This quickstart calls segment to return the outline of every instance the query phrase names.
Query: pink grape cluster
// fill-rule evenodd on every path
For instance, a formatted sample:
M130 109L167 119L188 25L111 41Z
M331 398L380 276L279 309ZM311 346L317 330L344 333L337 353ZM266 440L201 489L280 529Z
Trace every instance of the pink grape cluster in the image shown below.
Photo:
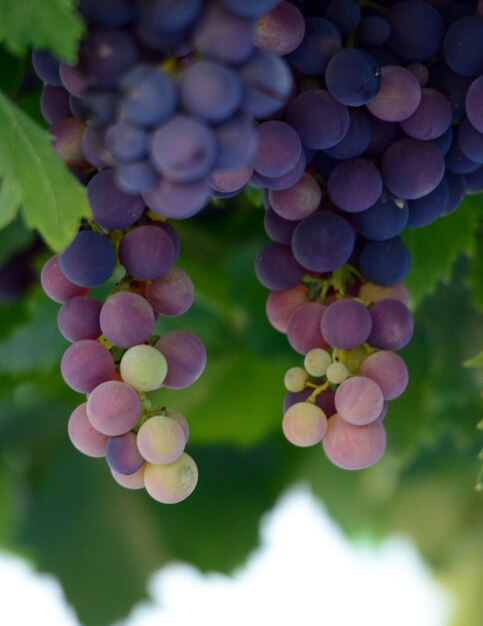
M330 285L333 277L308 279L309 286L300 285L287 291L272 292L267 299L267 315L273 326L281 332L286 332L290 343L295 350L304 355L304 367L293 367L285 374L285 385L288 391L284 401L283 431L287 439L295 445L305 447L322 442L323 449L331 462L344 469L362 469L375 463L383 455L386 445L386 435L383 423L390 401L403 393L408 383L408 372L404 360L395 352L408 344L413 332L413 320L407 305L408 293L403 283L386 288L372 283L352 284L357 290L357 297L344 296ZM320 293L325 291L332 292L322 303Z
M156 241L159 234L165 235L173 248L178 245L176 234L161 222L137 226L113 240L117 242L117 252L126 273L116 284L113 292L102 302L89 295L89 287L93 285L90 264L94 263L93 272L99 267L91 246L82 247L79 243L79 235L85 233L96 235L96 231L81 231L72 244L62 253L49 259L41 271L41 283L46 294L53 300L62 304L58 314L58 325L61 332L72 344L65 352L60 366L64 380L74 391L87 394L87 400L75 409L69 420L68 432L73 445L87 456L105 457L115 480L124 487L131 489L145 488L154 499L164 503L175 503L187 498L196 486L198 475L196 464L184 450L190 433L186 418L174 409L153 406L146 394L162 387L183 388L195 383L205 367L206 353L203 343L193 334L183 330L172 330L159 337L153 334L156 320L162 316L177 316L187 312L194 300L194 287L187 273L173 264L178 253L171 255L170 264L163 263L156 246L150 246L150 236Z

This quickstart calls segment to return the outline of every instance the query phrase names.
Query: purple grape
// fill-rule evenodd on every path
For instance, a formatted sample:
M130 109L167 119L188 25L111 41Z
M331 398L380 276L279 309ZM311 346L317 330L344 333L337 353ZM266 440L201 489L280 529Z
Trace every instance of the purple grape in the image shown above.
M458 136L453 138L453 144L444 158L445 162L446 170L458 174L468 174L479 169L479 163L472 160L465 155L458 145Z
M325 74L325 82L328 90L334 99L343 105L352 106L359 106L369 103L375 98L381 87L381 69L378 62L369 54L362 50L354 48L345 48L335 54L328 63Z
M210 183L210 179L206 177L192 183L186 184L175 183L166 179L161 179L157 186L143 193L143 198L150 209L162 216L170 218L181 219L190 217L201 210L209 200L211 190Z
M406 276L410 267L410 256L408 251L404 244L398 236L394 238L382 241L369 241L364 244L359 256L359 267L366 279L379 285L388 286L401 282Z
M321 75L325 72L327 65L331 59L342 47L342 41L340 32L334 24L328 20L318 17L309 17L305 23L305 34L301 43L289 57L290 62L293 67L300 72L310 75Z
M105 145L109 152L115 157L116 161L124 163L130 163L139 161L147 157L148 149L148 134L142 129L132 124L125 122L119 122L109 127L105 135Z
M105 137L105 131L103 127L90 124L86 127L82 137L81 146L83 155L87 162L94 167L103 169L105 168L112 167L114 164L111 154L107 150L104 145Z
M237 192L243 188L250 180L254 171L252 165L248 164L237 169L231 170L214 170L211 174L211 183L214 190L223 193L228 193Z
M69 104L69 95L67 91L60 87L54 87L50 85L46 85L42 92L40 100L40 107L42 115L48 124L54 124L72 116L72 113Z
M114 269L115 261L114 250L109 240L100 233L93 231L80 231L69 246L59 255L59 263L63 274L71 281L83 287L93 287L101 284L110 278Z
M215 131L219 149L214 168L218 170L234 170L248 165L253 159L257 152L259 144L259 135L257 131L253 126L252 120L244 117L232 117L232 118L216 127Z
M330 304L325 311L321 320L321 331L324 338L332 347L343 349L352 349L361 345L366 342L370 334L372 326L372 322L370 313L364 305L350 298L344 298Z
M106 347L94 340L82 340L71 345L65 352L61 361L61 373L67 385L76 391L83 393L89 393L96 387L102 383L112 379L115 369L113 359L109 351Z
M329 419L327 432L322 442L323 448L329 460L338 467L350 470L362 469L371 466L381 458L385 450L386 444L386 433L383 425L378 420L363 426L355 426L345 421L341 416L336 413Z
M388 39L390 35L390 26L386 19L377 15L371 15L363 20L361 24L360 31L361 37L364 42L365 43L370 45L379 46L385 43Z
M101 334L99 319L100 313L102 307L101 303L88 296L77 296L66 301L59 310L57 318L57 323L60 331L65 338L72 342L88 339L97 339Z
M98 225L107 230L112 230L120 228L125 228L133 224L139 219L143 212L145 207L144 203L140 196L135 196L123 193L117 186L114 181L114 170L106 170L96 173L88 184L87 188L88 196L92 211L94 220Z
M379 157L381 153L385 152L401 135L401 129L399 124L391 122L387 122L370 115L371 133L371 139L368 147L366 153L371 156L375 156Z
M41 270L40 281L42 288L48 297L58 303L63 303L73 297L86 295L88 289L75 284L68 280L64 275L60 267L58 255L54 255L48 259Z
M404 304L397 300L393 299L385 299L376 303L371 307L370 312L372 320L372 330L368 340L371 346L384 350L399 350L409 343L413 333L413 318L409 310Z
M464 188L467 194L475 194L480 193L483 189L483 165L477 170L464 176ZM463 193L464 196L464 190Z
M371 114L384 121L393 122L399 122L406 119L416 112L421 100L421 88L418 81L412 73L402 67L396 66L385 66L380 70L381 76L381 85L378 94L366 105Z
M63 87L72 95L81 99L86 86L86 80L78 65L68 65L62 62L59 67L59 72Z
M194 286L189 276L183 269L173 266L162 276L154 280L146 285L145 296L156 314L167 316L177 316L186 312L192 305L194 301Z
M91 33L81 44L79 65L82 72L89 77L89 82L104 88L115 88L126 71L130 69L138 60L139 52L132 36L128 32L113 30L100 30Z
M100 324L103 334L113 344L123 348L127 348L143 343L148 340L154 329L155 319L154 311L148 301L138 294L128 291L123 291L114 294L108 298L102 307L100 315Z
M361 108L349 108L350 124L348 132L339 143L325 151L327 155L336 159L348 159L356 157L364 153L371 143L372 132L370 118L367 112Z
M362 426L370 423L377 419L382 410L384 399L382 391L378 384L371 379L364 376L355 376L346 380L339 385L335 394L335 406L338 414L347 422L357 426Z
M283 190L270 190L268 196L270 206L278 215L286 220L293 220L298 221L312 214L319 206L322 196L320 185L311 175L306 173L295 185Z
M325 305L315 302L306 302L295 309L289 319L287 327L287 338L292 348L301 354L306 354L312 349L317 348L321 348L325 349L329 347L322 335L321 330L321 319L326 309Z
M287 220L281 217L270 208L265 211L264 220L264 227L267 234L273 242L288 246L290 246L293 233L296 226L297 222Z
M280 332L286 333L287 331L289 320L292 314L301 305L307 303L307 288L300 284L291 289L279 291L272 291L269 295L266 304L266 311L267 317L272 326Z
M84 157L82 149L82 140L86 125L81 121L73 117L69 117L61 120L49 127L49 133L53 136L52 145L54 150L67 167L81 171L88 168L89 164Z
M335 100L327 91L320 89L312 89L303 92L290 103L287 114L287 119L289 123L298 133L305 147L319 150L329 148L339 143L349 131L350 119L347 108Z
M259 19L263 14L272 10L279 0L221 0L222 4L225 5L228 10L247 19Z
M353 251L355 239L354 231L348 222L342 217L332 212L326 211L318 211L299 222L294 232L292 240L293 253L297 261L306 269L317 272L327 272L335 270L348 261Z
M483 133L483 76L480 76L473 81L468 89L465 102L466 112L469 120L475 129L482 133Z
M163 335L158 341L155 346L165 358L168 364L168 372L163 384L167 387L172 388L183 388L192 384L201 376L206 364L206 350L201 340L195 335L189 332L180 330L173 330Z
M108 436L116 436L129 432L136 424L141 415L142 407L138 393L129 385L121 381L109 380L95 387L87 400L87 414L90 422L97 431Z
M389 401L401 395L407 387L408 381L408 370L402 358L394 352L382 350L371 354L364 362L360 370L360 375L374 380L380 388L383 394L384 400Z
M304 37L305 31L305 22L302 14L298 8L290 2L284 0L280 0L270 12L260 17L256 25L254 40L256 47L273 53L282 56L294 51L301 43Z
M433 222L447 210L449 205L449 187L446 175L438 186L433 191L419 199L408 202L409 214L407 226L411 228L425 226Z
M304 274L304 268L297 261L294 256L290 247L281 245L276 243L271 243L264 247L257 257L255 264L255 270L257 277L262 284L269 289L280 291L290 289L300 283Z
M145 461L138 449L136 443L136 435L130 431L121 435L110 437L107 443L106 450L106 461L111 469L123 475L131 475L138 471L143 466Z
M289 188L296 184L301 179L304 174L306 164L304 152L302 150L299 160L292 170L282 176L274 177L269 177L261 175L255 171L253 177L252 181L256 184L260 185L265 188L271 190L284 190Z
M118 252L120 261L132 277L141 280L151 280L160 277L175 263L175 248L169 235L157 226L153 225L138 226L124 235L121 239Z
M466 77L476 77L483 74L483 21L476 16L469 16L458 20L451 24L446 33L444 39L442 52L446 63L456 72Z
M277 177L286 174L295 167L302 153L302 148L300 140L297 134L292 127L282 121L271 121L262 123L258 128L259 140L259 147L252 163L257 173L269 177Z
M166 123L175 113L178 97L176 85L170 75L157 67L145 65L137 65L123 79L121 84L122 94L120 105L120 110L124 117L133 124L149 127Z
M458 146L465 156L469 159L480 164L483 163L483 134L474 128L466 117L460 124L458 128L457 138Z
M59 60L54 57L49 51L41 49L34 49L32 53L32 65L37 76L47 84L56 87L61 87L62 83L59 72Z
M429 77L429 71L425 64L419 63L415 63L409 65L406 69L412 73L417 79L421 87L425 86L427 84Z
M452 112L451 105L448 99L440 92L430 88L426 88L421 90L421 99L417 109L413 114L401 122L401 127L407 135L415 139L426 140L436 139L445 133L451 125L452 117Z
M382 179L378 169L373 163L364 159L358 158L343 161L334 167L329 176L327 184L328 194L336 206L347 212L358 213L367 209L375 204L381 196L382 188Z
M76 408L71 415L68 422L68 435L74 447L87 456L99 458L105 456L105 451L108 437L95 430L88 419L86 408L88 404L84 403Z
M127 24L136 17L136 8L130 0L104 0L100 2L97 0L82 0L80 4L79 11L85 19L99 26L110 28L116 28Z
M361 11L359 5L353 0L331 0L327 7L325 14L326 18L331 21L337 26L341 33L346 34L350 33L355 30L359 23L361 18Z
M114 178L117 186L122 191L128 194L136 195L148 192L156 186L159 181L159 177L153 168L149 160L144 160L134 163L119 163L115 170Z
M381 198L371 207L366 210L355 215L353 223L359 234L367 239L375 241L382 241L396 237L402 232L408 222L409 212L408 203L399 201L394 198L389 194L383 192Z

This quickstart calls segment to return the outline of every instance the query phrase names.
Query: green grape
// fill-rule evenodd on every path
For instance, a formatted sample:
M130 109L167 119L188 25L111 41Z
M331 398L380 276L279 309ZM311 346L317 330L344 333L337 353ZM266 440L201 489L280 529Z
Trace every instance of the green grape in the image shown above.
M343 363L347 368L350 375L356 375L358 374L363 362L366 360L370 353L370 349L364 344L353 349L348 350L334 349L333 355L334 361Z
M146 490L152 498L162 503L173 504L181 501L187 498L193 491L196 486L198 479L198 469L193 459L187 453L182 453L180 457L171 464L163 465L147 463L144 472L144 480Z
M145 344L131 347L126 351L121 360L120 367L120 373L123 381L130 385L138 391L145 392L154 390L161 387L166 377L168 368L166 360L162 354L155 348Z
M341 383L347 379L349 373L347 367L343 363L335 362L328 367L326 375L328 380L332 383L337 384Z
M293 367L288 370L285 375L284 382L286 389L291 392L298 392L302 391L305 387L305 383L308 379L308 375L306 371L301 367Z
M174 419L161 415L157 415L150 418L143 423L140 428L137 435L137 447L143 458L150 463L159 464L170 464L180 457L184 450L186 439L183 429Z
M310 375L318 377L325 375L328 368L331 365L332 361L331 355L327 351L320 348L314 348L307 353L304 360L304 366L306 370Z
M306 402L300 402L291 406L284 414L282 427L284 434L289 441L295 445L302 447L306 447L314 445L322 440L327 430L327 419L325 413L316 405Z

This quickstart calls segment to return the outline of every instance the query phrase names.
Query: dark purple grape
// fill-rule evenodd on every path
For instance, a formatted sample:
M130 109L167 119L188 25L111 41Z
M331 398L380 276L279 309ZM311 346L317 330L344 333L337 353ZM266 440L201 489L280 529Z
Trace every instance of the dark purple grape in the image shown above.
M329 62L325 74L325 82L328 90L335 100L344 105L359 106L366 104L375 98L381 86L381 68L375 59L370 55L362 50L354 48L346 48L335 54Z
M175 250L174 245L169 235L156 225L152 224L137 227L126 233L121 239L118 252L120 261L132 277L141 280L151 280L157 278L163 274L175 263Z
M49 51L41 49L34 49L32 53L32 63L34 70L38 77L48 85L55 87L61 87L62 83L59 72L59 60L54 57Z
M168 372L163 385L170 388L183 388L192 384L201 376L206 364L206 350L201 340L195 335L189 332L180 330L173 330L162 336L155 345L155 346L166 359L168 366Z
M297 134L292 127L285 123L280 121L270 121L262 123L258 128L259 142L258 150L252 162L257 173L269 177L278 177L286 174L295 167L302 153L302 148L300 140Z
M442 93L430 88L426 88L421 90L421 99L417 109L412 115L401 122L401 127L407 135L415 139L426 140L436 139L445 133L451 124L452 118L452 111L450 102Z
M370 312L372 320L372 330L368 340L371 345L382 350L399 350L409 343L413 333L413 318L408 308L401 302L397 300L388 298L380 301L376 303L371 307Z
M367 112L362 108L349 108L350 124L348 132L340 142L331 148L326 149L326 154L336 159L347 159L356 157L362 154L369 146L371 141L372 133L370 118Z
M138 65L123 78L121 85L122 95L120 105L120 111L131 123L149 127L165 123L175 114L178 98L176 86L171 76L158 67L144 65Z
M161 216L179 219L190 217L201 210L207 203L210 197L211 190L210 179L207 177L188 184L182 184L173 182L166 179L161 179L157 186L143 193L143 198L150 209Z
M361 345L366 342L371 331L372 325L371 315L364 305L350 298L344 298L330 304L325 311L321 320L321 331L324 338L332 347L343 349L352 349Z
M280 0L270 12L264 15L258 20L255 31L254 42L257 48L282 56L294 51L302 42L305 32L305 23L303 15L299 9L293 4L285 0Z
M466 95L466 99L465 103L467 116L473 127L481 133L483 133L483 76L481 76L474 80L471 84Z
M334 24L328 20L318 17L311 17L306 20L304 37L298 48L290 54L289 59L292 66L300 72L310 75L321 75L324 73L328 63L331 59L342 47L342 41L340 32Z
M95 174L88 184L87 189L89 200L93 214L93 219L98 225L107 230L112 230L120 228L125 228L135 223L141 216L144 210L145 205L141 197L123 193L114 182L114 170L105 170Z
M359 266L362 273L366 279L379 285L389 286L401 282L408 273L410 265L410 258L409 253L405 246L399 237L382 241L370 241L364 244L359 257Z
M413 74L404 68L397 66L385 66L380 70L381 80L380 89L376 96L366 105L371 114L384 121L391 122L400 122L406 119L416 112L421 100L421 88L418 81Z
M328 194L332 201L338 208L351 213L358 213L367 209L372 206L379 200L382 190L382 179L378 168L371 162L361 158L346 160L336 165L332 170L328 178L327 185Z
M290 246L293 233L297 223L296 221L290 221L283 218L270 208L265 212L264 219L264 225L265 231L272 241L283 245Z
M60 87L54 87L50 85L46 85L42 92L40 100L40 107L42 115L48 124L54 124L72 116L72 113L69 104L69 95L67 91Z
M100 30L91 33L87 39L81 44L79 65L83 73L87 75L90 83L106 88L115 88L123 76L138 60L139 52L134 38L125 31L111 30Z
M443 47L443 53L446 63L456 72L466 77L476 77L483 74L483 20L475 16L469 16L455 21L447 30L444 38Z
M353 223L359 234L367 239L375 241L383 241L387 239L391 239L399 235L407 225L409 215L408 202L397 200L388 193L383 193L381 197L373 206L366 210L355 215Z
M110 278L114 269L115 261L114 250L109 240L98 232L90 231L80 231L70 245L59 256L59 264L64 275L72 282L84 287L93 287L101 284Z
M304 268L297 261L294 256L290 247L281 245L276 243L271 243L264 248L258 255L256 260L255 267L256 274L260 282L269 289L279 291L290 289L295 286L301 281L304 274Z
M146 285L145 296L156 314L167 316L177 316L186 312L192 305L194 301L194 286L189 276L183 269L172 266L165 274Z
M111 469L123 475L129 475L133 474L143 466L145 461L138 449L136 443L136 435L131 432L109 438L106 447L106 461Z

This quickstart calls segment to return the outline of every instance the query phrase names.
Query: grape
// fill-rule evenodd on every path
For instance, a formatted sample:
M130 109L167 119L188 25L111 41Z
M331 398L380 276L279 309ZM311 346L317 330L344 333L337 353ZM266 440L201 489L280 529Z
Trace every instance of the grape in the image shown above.
M109 240L98 232L90 231L80 231L69 246L59 255L59 264L62 271L69 281L84 287L94 287L106 281L111 276L114 269L115 259L114 250Z
M237 169L229 170L214 170L211 174L211 184L214 190L221 193L238 193L250 180L254 172L252 164L247 164Z
M391 31L388 43L389 48L402 60L408 62L425 62L438 52L441 44L445 28L443 19L438 11L429 4L421 0L402 0L389 8L385 16L390 26Z
M445 176L437 187L433 191L419 199L408 202L409 214L407 226L411 228L425 226L433 222L447 210L449 201L449 187L446 176Z
M101 334L99 319L100 312L102 307L101 303L88 296L76 296L66 301L60 309L57 318L58 327L63 336L67 339L72 342L88 339L97 339Z
M369 282L361 286L359 293L359 298L375 303L381 300L389 298L398 300L407 306L409 300L409 296L407 288L403 283L397 283L390 286L384 286Z
M130 348L126 351L121 360L120 367L120 373L123 381L135 388L138 391L144 392L158 389L163 383L167 374L167 362L163 355L154 347L147 345L138 345Z
M63 87L67 90L68 93L78 98L82 98L86 85L85 77L83 75L78 65L68 65L62 62L59 67L59 73Z
M150 2L143 16L154 26L157 31L170 34L182 31L192 25L198 17L203 7L203 0L158 0L155 2Z
M221 0L222 3L231 11L236 14L248 19L259 19L263 14L272 10L277 3L278 0Z
M62 83L59 72L59 60L54 57L49 51L41 49L34 49L32 53L32 62L33 68L38 77L48 85L55 87L61 87Z
M276 177L268 177L261 175L257 172L254 172L252 183L257 183L266 189L275 190L284 190L289 188L296 184L301 179L304 174L306 164L304 151L302 151L299 159L295 167L286 174Z
M69 104L69 94L65 89L58 87L54 87L50 85L46 85L42 92L40 100L40 107L42 115L48 124L54 124L66 118L71 117L72 113Z
M322 195L319 183L310 174L304 174L302 178L293 186L283 190L270 190L268 195L270 207L279 215L287 220L300 220L314 212L318 207L320 203Z
M407 387L408 381L408 373L407 368L402 358L396 353L389 351L381 350L370 355L364 362L360 370L361 376L367 377L375 381L380 388L386 401L391 400L401 395Z
M98 225L107 230L113 230L119 228L125 228L133 224L139 219L143 212L145 207L144 203L140 197L126 194L119 190L114 181L114 170L105 170L95 174L88 184L87 189L89 200L93 214L93 219Z
M432 140L444 134L451 125L452 117L452 111L450 102L442 93L430 88L421 89L421 99L418 107L413 114L401 122L401 127L407 135L415 139L426 140Z
M335 394L335 404L338 414L346 421L354 425L360 426L365 425L377 419L382 410L384 398L382 391L378 384L371 379L364 376L356 376L346 380L340 384Z
M466 177L447 170L445 177L449 190L449 196L447 205L443 214L449 213L456 209L462 203L465 193L465 184Z
M371 114L384 121L393 122L400 122L407 119L416 112L421 101L421 89L419 83L413 74L404 68L397 66L385 66L380 70L381 78L381 85L378 94L366 105Z
M143 343L148 340L154 329L155 319L154 311L148 301L138 294L128 291L122 291L110 296L102 307L100 315L100 324L103 334L112 344L124 348L128 348Z
M301 402L291 406L285 413L282 426L285 437L293 444L302 447L307 447L320 442L324 436L327 430L327 418L323 411L316 405L306 402Z
M143 126L152 126L162 124L168 121L175 113L178 98L176 85L171 77L160 68L149 66L139 65L130 71L123 79L121 84L122 96L120 103L120 111L131 123Z
M215 130L219 148L217 158L214 167L217 170L232 170L246 166L252 161L257 152L259 144L259 135L257 131L253 126L252 120L244 117L232 117L227 121L217 126ZM245 183L242 181L237 189ZM245 182L249 180L248 176Z
M164 381L164 386L171 388L181 388L186 387L192 384L201 376L206 364L206 350L201 340L195 335L189 332L180 330L174 330L162 335L155 345L155 348L159 350L166 360L168 369L167 375Z
M432 141L439 147L443 155L446 155L452 145L454 133L453 132L453 128L450 126L444 134Z
M160 179L148 160L144 160L133 163L119 163L116 168L114 176L116 183L120 190L126 193L135 195L147 192L156 186Z
M287 390L291 392L298 392L302 391L305 387L305 383L308 379L308 375L306 371L301 367L291 367L286 373L284 379L284 384Z
M350 119L347 108L335 100L327 91L320 89L310 89L301 93L290 103L287 113L287 121L296 130L300 137L304 147L320 150L332 147L339 143L349 131Z
M106 459L110 468L118 473L125 475L131 475L138 471L144 464L144 460L137 448L136 441L136 434L129 432L109 438L106 448Z
M82 72L89 77L89 83L106 88L115 88L126 71L138 61L139 53L135 41L129 33L117 30L100 30L95 32L91 32L88 38L81 43L79 65Z
M119 259L126 269L127 273L136 279L145 280L152 280L164 275L175 262L175 249L170 236L157 226L153 225L138 226L124 235L119 243Z
M79 9L82 15L88 20L98 25L109 28L115 28L126 24L135 18L136 14L136 8L130 0L104 0L100 3L99 0L81 0Z
M128 432L135 426L141 415L142 407L138 393L130 386L124 382L113 380L109 380L95 387L90 394L87 403L87 414L90 422L97 431L107 436L117 436Z
M271 121L262 123L258 128L259 138L259 145L258 150L252 163L256 171L263 176L272 177L277 177L286 174L295 167L302 153L302 148L300 140L296 132L286 123L279 121Z
M327 272L332 271L340 267L349 260L354 247L355 237L353 229L345 219L335 213L327 211L314 213L301 221L295 229L292 240L293 253L298 262L305 268L317 272Z
M198 61L193 63L181 72L179 79L180 96L181 102L185 110L212 123L219 123L228 119L238 109L242 102L243 92L242 82L238 74L233 70L223 65L210 61Z
M370 312L373 324L371 334L368 340L371 346L384 350L398 350L408 344L413 334L413 319L411 314L407 307L399 301L394 299L385 299L376 303L371 307Z
M76 391L83 393L89 393L100 384L111 379L114 373L114 362L110 353L105 347L96 341L92 340L82 340L71 345L65 352L61 361L61 373L67 385Z
M467 194L473 194L480 193L483 189L483 166L480 166L480 168L474 172L471 173L464 176L464 188Z
M110 126L107 130L105 137L105 145L109 152L114 156L116 160L125 163L129 163L138 161L146 157L148 152L148 134L142 129L130 123L124 122L119 122Z
M264 247L256 258L255 269L256 274L260 282L266 287L272 290L280 291L290 289L294 287L302 280L304 273L304 268L297 261L294 256L290 247L281 245L276 243L271 243Z
M83 101L89 113L89 116L92 120L92 122L98 125L107 125L114 122L118 103L116 93L96 90L89 88L83 93Z
M217 3L211 3L204 10L196 25L194 33L194 45L198 51L207 56L216 58L224 62L237 64L245 62L253 51L252 39L254 30L254 22L242 18L226 10Z
M375 241L381 241L394 238L402 232L408 222L409 214L408 203L397 200L388 194L383 193L380 199L372 206L366 210L355 215L353 223L359 234L368 239Z
M192 183L208 175L215 164L218 149L216 137L212 130L202 122L184 115L178 114L165 124L157 129L152 137L151 144L151 160L156 170L173 182L180 183Z
M184 450L186 442L185 434L181 426L173 419L166 416L158 415L150 418L143 423L138 431L137 440L137 444L139 451L146 461L157 464L168 464L174 462L180 457Z
M244 81L246 88L242 109L246 112L259 119L266 119L281 109L286 103L293 89L294 83L292 75L286 62L278 56L262 50L257 50L248 61L239 71Z
M410 200L419 198L431 192L439 184L443 177L445 164L443 155L437 146L430 142L404 138L396 142L384 153L381 163L381 170L385 186L397 197Z
M183 269L176 267L171 267L164 275L147 284L145 294L146 298L153 308L154 312L159 315L170 316L177 316L182 314L189 310L194 301L194 286L189 276Z
M298 8L290 2L284 0L280 0L270 12L260 17L256 25L254 36L254 43L257 48L271 52L280 56L288 54L296 49L301 43L304 37L305 31L305 22L302 14Z
M114 164L112 157L105 147L104 143L105 139L105 131L103 127L90 124L86 127L82 136L81 145L82 152L84 157L88 163L97 168L105 168L113 166ZM115 206L110 209L116 211ZM105 211L109 211L108 207Z
M355 426L345 421L341 416L336 413L329 419L327 432L322 442L323 448L329 460L335 465L344 469L353 470L366 468L377 462L383 454L386 446L386 433L383 425L378 420L363 426Z
M425 64L419 63L415 63L409 65L406 69L412 73L417 79L421 87L425 86L427 84L429 77L429 73L428 69Z
M325 74L325 82L328 90L335 100L344 105L359 106L369 103L377 94L381 86L381 68L375 59L370 55L362 50L353 48L346 48L336 53L328 63Z
M64 275L60 267L58 255L54 255L48 259L41 270L40 279L41 285L44 291L49 298L59 303L63 303L76 296L81 296L87 293L88 289L77 285L68 280Z
M311 350L305 355L304 364L305 369L310 375L318 377L325 375L328 368L331 365L332 361L330 354L325 350L318 348L316 348Z
M209 178L203 178L190 184L180 184L166 179L162 179L157 186L143 193L143 198L150 209L162 216L180 219L190 217L202 209L208 201L210 197L210 183Z
M349 373L348 368L344 364L339 362L335 362L330 365L327 369L326 376L329 381L334 384L339 384L345 381L348 377Z
M105 451L108 437L95 430L88 419L85 402L76 408L71 415L68 422L68 435L74 447L84 454L91 457L101 457L105 456Z
M377 15L373 15L365 18L362 22L360 28L361 39L367 44L377 46L384 44L388 39L390 35L390 25L386 19Z
M330 60L342 47L342 41L340 33L336 26L328 20L318 17L311 17L306 20L304 37L298 48L290 54L289 59L292 66L300 72L310 75L321 75L325 72L327 65Z
M293 221L286 220L281 217L270 208L265 212L264 219L264 227L266 232L270 239L276 243L288 246L291 244L291 239L297 223Z
M324 339L333 347L344 349L352 349L366 342L371 331L372 326L371 315L364 305L350 298L345 298L334 302L328 306L323 315L321 321L321 329Z
M451 24L446 32L444 39L442 52L446 63L456 72L466 77L475 77L483 74L483 21L475 16L469 16L458 20Z
M196 465L192 458L184 452L175 462L167 465L156 465L147 463L145 467L144 476L145 487L150 496L161 503L171 504L179 502L187 498L193 491L198 481L198 470Z
M321 333L320 326L320 321L326 308L324 305L316 302L306 302L295 309L289 320L287 328L287 336L289 343L294 350L304 355L314 348L324 348L328 347Z
M472 82L467 92L465 101L466 113L473 127L481 133L483 133L483 76L480 76Z
M401 130L399 124L391 122L387 122L370 115L371 133L371 138L370 143L366 151L368 155L379 157L381 153L385 152L401 135Z
M121 474L111 469L112 476L117 483L125 488L132 490L140 489L144 487L144 464L138 471L132 474L128 475Z
M166 416L174 420L178 424L180 425L183 431L185 438L186 443L189 438L190 431L188 423L185 417L179 411L165 407L164 410Z
M58 156L64 163L68 167L76 169L81 171L88 168L89 164L84 157L82 150L82 139L85 129L85 123L72 117L68 117L57 122L49 127L49 132L53 137L52 146Z
M285 333L287 332L289 320L292 314L298 307L307 302L306 294L307 290L305 286L299 284L291 289L280 291L272 291L268 297L266 304L266 313L269 321L274 328L279 331Z
M356 213L363 211L374 205L381 196L382 188L382 179L379 171L373 163L361 158L344 160L333 168L328 178L327 187L329 196L336 206L347 212Z
M349 375L354 375L358 374L362 364L371 352L371 350L366 343L350 350L334 349L333 354L334 363L340 363L345 366Z
M359 261L360 270L367 279L379 285L388 286L393 285L402 281L408 273L410 265L410 257L407 249L398 236L384 241L370 241L365 244L360 254Z
M358 26L361 16L360 6L353 0L332 0L328 5L325 14L326 18L334 23L339 29L341 33L346 34L350 33Z
M466 117L460 124L458 128L457 139L458 145L462 153L469 159L479 164L483 163L483 133L481 133L473 127Z
M341 141L334 146L325 150L326 154L336 159L347 159L356 157L362 154L369 146L371 141L372 133L371 125L369 115L361 108L349 108L350 124L348 131Z

